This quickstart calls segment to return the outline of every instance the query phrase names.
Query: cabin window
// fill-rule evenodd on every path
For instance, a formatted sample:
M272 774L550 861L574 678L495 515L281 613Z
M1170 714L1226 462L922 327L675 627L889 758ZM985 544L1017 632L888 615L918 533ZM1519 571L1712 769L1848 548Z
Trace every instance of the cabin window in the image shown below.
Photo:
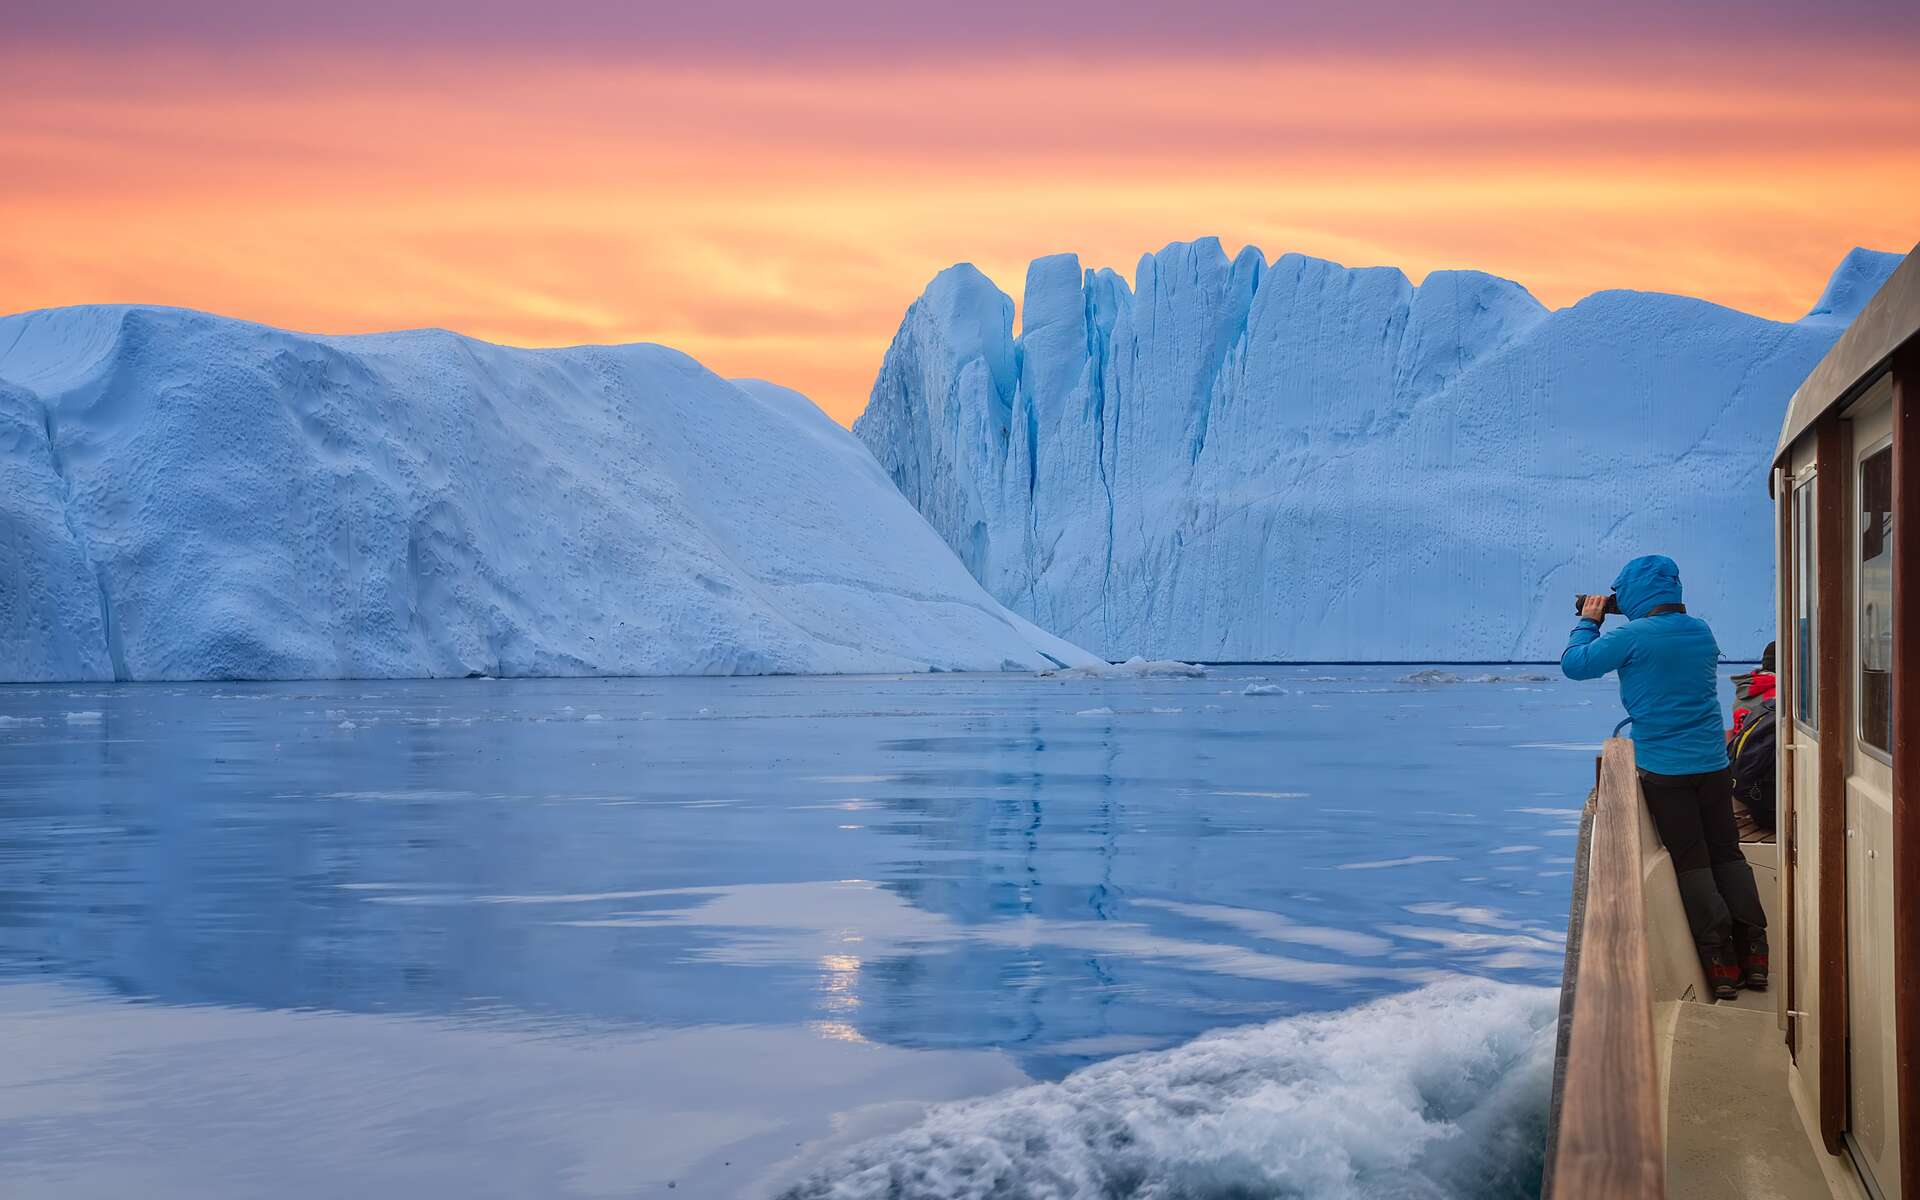
M1792 535L1794 546L1794 581L1795 627L1793 631L1794 709L1796 720L1811 730L1818 729L1817 590L1818 579L1815 540L1815 507L1818 479L1815 475L1793 489Z
M1860 739L1871 749L1890 755L1892 727L1891 669L1894 632L1892 602L1893 527L1891 446L1869 455L1860 465L1859 486L1860 507L1859 648L1859 683Z

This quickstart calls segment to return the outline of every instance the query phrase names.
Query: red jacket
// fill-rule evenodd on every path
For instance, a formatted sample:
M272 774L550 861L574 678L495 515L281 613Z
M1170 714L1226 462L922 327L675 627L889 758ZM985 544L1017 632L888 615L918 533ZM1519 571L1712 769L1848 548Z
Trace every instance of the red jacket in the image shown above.
M1744 701L1772 701L1776 700L1777 679L1774 673L1755 671L1751 675L1740 699ZM1737 737L1744 724L1753 715L1753 708L1742 704L1735 707L1733 714L1733 725L1728 734L1729 741Z

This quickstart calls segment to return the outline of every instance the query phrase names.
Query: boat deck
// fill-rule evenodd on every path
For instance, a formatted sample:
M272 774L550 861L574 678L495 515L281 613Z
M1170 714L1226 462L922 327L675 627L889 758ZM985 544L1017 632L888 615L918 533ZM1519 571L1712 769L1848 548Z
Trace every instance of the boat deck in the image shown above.
M1675 1200L1792 1200L1833 1194L1788 1090L1788 1054L1777 1022L1775 993L1742 991L1736 1001L1721 1003L1681 1003L1670 1006L1674 1024L1666 1112L1667 1192ZM1743 839L1743 850L1753 867L1770 926L1778 929L1776 848L1769 833L1763 838Z
M1562 1015L1562 1059L1556 1071L1554 1133L1545 1195L1563 1200L1613 1200L1642 1197L1680 1200L1868 1200L1838 1159L1824 1153L1805 1121L1780 1023L1785 975L1767 992L1744 992L1725 1004L1701 1000L1705 985L1670 862L1641 800L1630 742L1612 738L1605 744L1584 821L1569 940L1570 1003ZM1777 841L1740 810L1741 852L1752 867L1771 931L1783 931Z
M1798 1200L1832 1194L1786 1086L1788 1056L1769 1000L1756 994L1759 1005L1685 1003L1676 1005L1667 1118L1667 1192L1676 1200Z

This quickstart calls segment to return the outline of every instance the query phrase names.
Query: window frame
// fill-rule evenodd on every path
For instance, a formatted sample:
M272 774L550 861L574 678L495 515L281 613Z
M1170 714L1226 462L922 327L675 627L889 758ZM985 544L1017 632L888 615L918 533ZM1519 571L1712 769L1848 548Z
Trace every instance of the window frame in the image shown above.
M1869 740L1866 727L1867 623L1865 619L1868 594L1866 583L1866 561L1861 555L1866 532L1863 522L1866 493L1865 476L1868 463L1886 454L1891 473L1892 441L1890 434L1877 439L1855 454L1853 477L1854 535L1849 548L1854 580L1852 603L1854 626L1851 671L1853 722L1852 734L1858 752L1891 767L1891 746L1893 729L1889 718L1888 746L1884 749ZM1892 544L1890 536L1885 550L1891 571ZM1890 589L1887 598L1890 623L1894 617ZM1898 517L1889 507L1889 521ZM1889 629L1890 637L1896 635L1898 630Z
M1792 591L1794 600L1792 642L1793 694L1791 698L1794 723L1817 738L1820 730L1819 693L1819 572L1817 515L1819 472L1815 469L1792 481L1789 501L1791 508L1791 535L1794 554Z

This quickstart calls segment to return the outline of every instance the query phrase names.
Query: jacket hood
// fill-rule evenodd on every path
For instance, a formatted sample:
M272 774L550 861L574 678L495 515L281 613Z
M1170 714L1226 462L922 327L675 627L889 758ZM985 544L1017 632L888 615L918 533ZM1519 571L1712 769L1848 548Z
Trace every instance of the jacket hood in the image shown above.
M1682 590L1677 565L1668 557L1661 555L1649 555L1633 559L1623 567L1613 584L1622 613L1629 619L1640 618L1655 606L1682 603Z

